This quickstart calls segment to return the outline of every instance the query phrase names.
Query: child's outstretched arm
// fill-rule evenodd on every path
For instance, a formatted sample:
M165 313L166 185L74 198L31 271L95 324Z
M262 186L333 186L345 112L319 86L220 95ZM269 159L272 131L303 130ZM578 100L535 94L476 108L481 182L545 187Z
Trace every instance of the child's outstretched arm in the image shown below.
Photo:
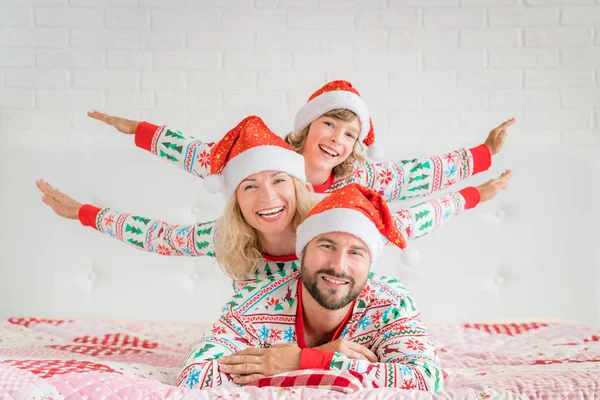
M406 240L416 239L436 230L443 224L453 217L466 210L473 208L481 202L487 201L491 199L508 186L508 182L512 175L512 171L507 170L498 178L493 179L477 187L468 187L457 192L452 192L434 199L422 202L413 206L394 213L394 217L397 226L402 233Z
M103 209L87 204L83 204L54 188L45 181L39 180L35 183L43 194L42 201L52 208L55 213L67 219L78 219L83 225L91 227L111 237L121 241L141 250L169 256L215 256L216 221L187 225L171 225L165 222L114 211L107 208Z
M146 150L190 173L201 178L208 176L210 169L209 156L214 143L202 141L192 137L186 137L179 131L165 125L159 126L146 122L130 120L102 113L95 111L86 113L90 117L99 120L114 127L121 133L135 135L135 142L136 146Z
M491 165L491 157L499 152L502 148L507 135L507 129L515 122L514 118L501 124L490 132L485 142L481 145L470 149L462 148L442 155L424 159L393 161L379 163L367 162L357 165L352 173L355 180L362 185L372 188L381 194L388 202L426 196L436 191L441 190L480 172L487 170Z

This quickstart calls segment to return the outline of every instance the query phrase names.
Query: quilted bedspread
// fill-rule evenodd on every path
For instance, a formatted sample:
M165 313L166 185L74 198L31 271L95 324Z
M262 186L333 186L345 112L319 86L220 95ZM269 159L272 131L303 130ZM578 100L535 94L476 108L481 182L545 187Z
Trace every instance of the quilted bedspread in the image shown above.
M180 399L226 399L367 398L371 399L426 398L452 399L523 398L600 398L600 334L599 329L572 323L452 324L430 326L446 375L444 392L428 393L397 389L361 387L361 380L348 375L346 391L305 387L232 387L204 390L190 390L173 386L184 358L208 326L203 324L130 321L84 320L65 320L30 318L12 318L0 321L0 399L127 399L131 400L167 398Z

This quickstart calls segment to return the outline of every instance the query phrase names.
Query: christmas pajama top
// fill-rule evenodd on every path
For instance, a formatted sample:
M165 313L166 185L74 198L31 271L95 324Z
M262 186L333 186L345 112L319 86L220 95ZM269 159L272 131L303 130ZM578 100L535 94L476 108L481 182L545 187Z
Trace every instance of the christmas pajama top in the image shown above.
M397 279L370 274L365 288L351 306L349 312L332 339L345 339L365 346L377 355L379 361L375 363L364 360L352 360L341 354L307 347L304 335L300 270L252 291L241 301L227 305L219 319L190 353L176 382L177 386L202 389L224 385L235 385L230 375L221 371L217 360L220 356L229 355L247 348L267 348L277 344L297 344L302 350L299 369L310 369L347 370L359 373L375 387L393 387L397 388L435 391L443 389L443 379L440 364L433 343L410 294Z
M92 205L86 204L79 210L79 220L83 225L92 227L108 236L126 243L138 249L168 256L216 256L216 247L217 221L212 221L187 225L172 225L162 221L112 210L108 208L101 209ZM452 192L431 200L425 201L393 213L394 220L406 240L416 239L433 231L454 216L477 205L480 199L479 191L473 187L468 187L458 192ZM234 281L234 289L236 293L245 292L254 288L251 282L268 280L285 275L298 269L299 263L295 256L291 258L264 255L259 261L257 270L250 276Z
M349 176L338 177L333 175L322 185L313 186L317 194L326 194L351 183L356 183L375 190L388 202L426 196L434 192L448 187L470 176L489 169L491 162L491 156L488 147L484 144L470 149L462 148L443 155L420 160L416 159L375 163L368 161L355 163L354 168ZM181 132L168 127L154 125L147 122L141 122L136 130L135 139L136 145L178 166L185 171L202 178L210 175L210 152L215 143L203 142L196 138L184 136Z

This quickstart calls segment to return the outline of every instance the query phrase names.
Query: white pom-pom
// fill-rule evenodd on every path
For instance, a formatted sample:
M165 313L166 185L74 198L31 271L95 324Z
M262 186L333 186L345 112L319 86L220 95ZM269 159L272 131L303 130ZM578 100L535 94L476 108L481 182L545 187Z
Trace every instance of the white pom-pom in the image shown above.
M378 162L383 161L384 156L385 152L384 146L378 143L374 143L367 147L367 156L373 161Z
M219 175L210 175L204 178L204 185L207 191L211 193L217 193L221 191L223 186Z
M418 250L413 246L407 246L406 248L401 251L401 259L403 264L408 266L413 267L417 265L420 259L420 254Z

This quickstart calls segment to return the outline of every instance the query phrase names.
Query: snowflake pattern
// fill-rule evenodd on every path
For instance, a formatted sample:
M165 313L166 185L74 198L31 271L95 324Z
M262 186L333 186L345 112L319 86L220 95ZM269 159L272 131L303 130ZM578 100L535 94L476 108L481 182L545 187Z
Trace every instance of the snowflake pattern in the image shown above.
M380 170L379 178L379 182L381 186L388 185L392 180L392 173L389 169L385 169L381 171Z
M410 379L404 379L402 386L401 385L400 389L407 390L412 390L416 389L416 385L413 380L412 378Z
M368 303L372 301L375 298L376 294L376 290L372 289L368 290L364 290L362 294L361 293L361 298L362 298Z
M383 314L378 310L372 315L372 322L375 323L379 322L379 321Z
M210 153L206 151L203 151L198 157L198 161L203 168L208 168L210 164Z
M452 212L450 210L446 210L443 215L442 218L443 221L445 221L452 217Z
M405 342L406 347L412 350L417 351L423 352L425 349L425 345L418 340L416 339L409 339L409 340Z
M457 168L455 164L451 164L453 165L449 165L447 171L446 169L445 173L448 179L452 178L457 172Z
M186 380L186 384L190 389L199 384L199 378L200 372L195 368L190 371L188 376Z
M115 221L114 216L112 214L108 214L104 219L107 226L112 227L112 225Z
M190 227L188 226L184 226L186 227L182 227L177 230L177 236L184 236L188 234L190 230Z
M406 365L402 365L400 368L403 375L406 376L411 376L413 375L413 371L410 367Z
M259 340L263 341L263 342L267 340L269 336L269 329L264 325L258 330L258 334Z
M172 254L171 249L161 244L159 244L156 248L156 252L161 255L165 255L168 256Z
M273 342L281 340L282 330L278 329L272 329L270 334L270 338Z
M356 179L357 180L362 180L363 170L359 168L354 168L352 172L352 177Z
M294 341L295 337L295 333L293 328L291 327L290 327L284 331L284 334L283 339L289 343L291 343Z
M454 162L455 158L455 156L451 153L449 153L444 156L444 157L446 161L450 164Z
M367 315L365 315L358 323L359 328L364 330L365 329L369 326L370 322L370 317Z

